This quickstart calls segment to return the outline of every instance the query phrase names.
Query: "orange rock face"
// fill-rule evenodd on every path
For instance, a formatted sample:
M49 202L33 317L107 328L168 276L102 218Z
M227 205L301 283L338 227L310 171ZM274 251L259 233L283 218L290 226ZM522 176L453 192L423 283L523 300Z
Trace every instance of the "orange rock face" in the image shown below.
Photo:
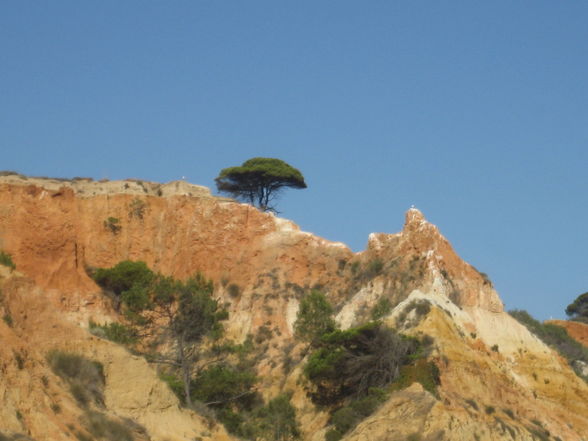
M199 187L193 193L187 186L167 185L157 190L167 196L159 196L152 190L138 191L127 183L114 182L105 190L97 183L85 183L85 187L63 183L50 186L45 182L5 182L0 179L0 245L11 254L20 271L33 279L42 288L56 294L51 300L65 309L76 310L94 304L103 309L97 287L87 274L87 268L112 266L123 260L143 260L154 270L183 279L199 271L217 283L219 292L237 308L254 312L241 333L269 321L282 332L290 333L292 326L284 321L296 306L291 302L314 287L324 290L337 305L363 289L376 287L373 299L383 293L396 305L418 285L437 282L458 305L476 306L495 311L502 311L502 304L489 283L472 267L461 260L435 226L429 224L418 210L409 210L403 232L396 234L372 234L366 252L354 254L343 244L331 242L302 231L291 222L257 210L251 206L213 197ZM268 304L276 311L275 317L266 318L259 310ZM228 285L238 285L238 299L228 296ZM364 309L372 307L371 299L362 305Z
M200 271L215 282L215 293L228 307L227 336L241 341L250 333L264 351L256 367L261 379L259 386L266 399L286 389L293 391L304 440L323 441L329 417L311 404L300 385L301 364L285 370L286 358L299 364L305 354L301 345L295 346L291 333L301 297L312 288L324 291L338 311L337 319L343 328L371 320L374 306L386 298L390 309L381 317L383 322L408 333L432 336L436 342L431 356L441 370L441 385L437 399L417 386L392 397L372 420L368 419L343 439L370 439L377 441L421 435L422 439L491 441L534 438L536 420L560 439L579 441L588 430L588 388L560 358L507 314L489 279L459 257L445 238L417 209L408 210L403 230L395 234L373 233L364 252L354 253L341 243L334 243L301 231L294 223L226 199L212 197L208 189L178 182L163 185L136 181L91 182L38 180L12 176L0 178L0 248L11 254L20 275L0 273L0 282L7 295L0 312L13 314L14 325L0 322L1 355L7 360L11 353L27 353L27 369L20 369L15 360L1 363L0 394L6 403L4 414L0 408L0 430L28 431L40 439L73 439L71 434L61 436L63 419L75 421L80 412L64 387L44 364L44 354L50 346L75 348L103 362L108 378L107 403L110 410L121 416L134 418L165 439L159 418L178 431L177 440L189 433L205 439L230 439L225 433L205 430L200 419L192 426L192 417L177 409L177 403L147 364L110 343L94 338L74 323L86 325L88 318L115 318L108 300L88 275L88 268L110 267L123 260L143 260L156 271L182 279ZM588 326L564 322L571 335L587 344ZM409 308L413 301L427 301L431 311L419 319ZM37 391L22 399L28 390L39 389L44 375L51 379L50 400ZM51 404L58 399L69 407L60 418L50 413ZM403 430L382 425L380 421L407 422ZM139 370L148 382L126 377L127 371ZM136 395L126 390L124 385L136 382ZM51 424L51 435L43 435L42 427ZM24 416L24 422L17 418L16 409Z
M551 320L547 323L551 323L561 327L565 328L570 336L588 348L588 324L573 321L555 320Z
M307 286L326 281L330 273L336 273L338 259L349 258L352 254L344 245L329 242L299 231L295 225L243 204L224 202L215 198L178 195L164 197L127 194L102 194L89 198L81 197L70 188L50 190L37 186L11 185L0 185L0 245L12 255L19 270L31 277L43 288L57 289L64 293L96 291L96 286L86 274L86 267L109 267L124 259L143 260L157 271L183 278L199 270L214 280L227 279L244 287L256 282L261 268L266 272L288 274L289 282ZM114 228L108 225L108 218L117 220ZM143 207L141 212L134 211L134 203Z

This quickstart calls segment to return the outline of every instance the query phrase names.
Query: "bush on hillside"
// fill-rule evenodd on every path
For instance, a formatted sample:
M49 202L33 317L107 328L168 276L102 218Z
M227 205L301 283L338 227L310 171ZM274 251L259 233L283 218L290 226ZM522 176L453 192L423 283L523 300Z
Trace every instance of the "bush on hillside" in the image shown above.
M138 335L136 330L132 328L116 322L100 325L91 321L89 323L89 329L92 334L98 337L106 339L122 345L131 345L137 342L138 338Z
M243 434L246 438L253 439L260 439L276 441L286 441L296 439L300 437L300 430L299 425L296 419L296 412L290 401L292 395L288 393L283 393L272 399L265 405L255 410L248 421L243 426Z
M588 363L588 349L571 337L564 328L553 324L545 324L538 321L531 316L527 311L521 310L512 310L508 313L526 327L546 344L552 347L560 353L567 360L574 369L573 361L579 360Z
M378 320L384 317L390 313L392 309L392 304L389 299L385 297L381 297L371 310L371 316L373 320Z
M342 331L338 330L324 335L318 344L318 349L312 353L304 369L304 373L313 386L309 393L314 403L328 405L337 403L346 397L354 396L359 397L365 396L371 388L383 387L394 381L400 375L400 368L418 356L420 345L417 339L400 335L376 322L372 322L362 326Z
M80 355L61 351L52 351L48 354L47 359L54 373L68 382L72 394L81 405L86 406L93 402L102 406L104 402L103 392L105 380L103 366L98 362L90 360Z
M337 326L335 320L332 318L334 311L324 294L316 290L313 290L302 299L294 326L295 337L300 340L307 342L312 346L316 345L324 334L334 331Z
M0 265L3 265L13 270L17 268L13 261L11 256L7 253L4 251L0 251Z

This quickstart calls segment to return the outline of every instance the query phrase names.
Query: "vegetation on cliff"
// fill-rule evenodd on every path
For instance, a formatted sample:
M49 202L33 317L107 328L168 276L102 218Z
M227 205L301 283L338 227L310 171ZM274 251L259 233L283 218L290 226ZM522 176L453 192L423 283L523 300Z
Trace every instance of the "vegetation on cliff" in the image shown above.
M13 270L17 268L13 261L11 255L7 253L4 251L0 251L0 265L3 265Z
M271 434L269 439L286 440L298 436L299 431L289 395L280 395L265 405L256 389L258 379L254 371L253 344L250 338L240 345L222 338L223 332L222 321L228 319L228 314L213 297L213 284L199 273L185 281L179 281L153 272L144 262L123 261L111 268L92 270L93 279L109 294L128 324L114 323L102 325L91 322L90 329L95 334L131 347L136 351L144 353L149 361L168 367L159 374L184 405L198 410L205 415L213 414L232 433L247 439L254 439ZM172 350L159 350L169 344Z
M171 354L157 354L152 356L153 361L170 365L180 370L184 393L184 400L188 406L192 404L190 384L192 380L195 365L198 359L199 345L205 337L218 337L222 332L222 326L220 322L228 317L227 312L212 298L213 284L198 273L184 282L152 272L144 262L123 261L111 268L96 270L93 275L94 279L99 285L113 293L115 301L122 306L122 310L135 331L131 336L121 326L105 327L105 332L109 332L121 339L131 340L134 335L141 335L150 337L152 343L162 339L169 339L173 344L175 351Z
M220 171L219 176L215 179L218 190L238 199L248 202L264 211L276 211L273 202L281 190L289 188L303 189L307 187L303 176L300 171L283 161L275 158L263 158L259 157L247 160L240 166L225 168Z
M568 305L565 311L568 316L573 320L588 323L588 292L579 295L570 305Z
M521 310L510 310L509 314L530 330L534 334L546 344L552 347L560 353L563 357L567 359L571 366L578 375L588 382L588 378L581 375L574 362L579 361L584 363L588 363L588 349L571 337L565 329L554 324L546 323L542 323L533 318L527 311Z
M439 384L439 370L435 364L422 358L426 355L426 347L431 344L431 338L420 340L400 334L376 321L344 330L338 329L332 318L333 310L323 294L314 290L303 299L294 326L296 336L307 343L312 350L304 367L304 376L308 381L307 394L315 404L329 408L331 412L330 423L332 427L326 434L327 441L336 441L366 417L372 414L388 397L391 391L407 387L414 382L419 382L434 395ZM376 316L380 309L388 309L389 305L379 305Z

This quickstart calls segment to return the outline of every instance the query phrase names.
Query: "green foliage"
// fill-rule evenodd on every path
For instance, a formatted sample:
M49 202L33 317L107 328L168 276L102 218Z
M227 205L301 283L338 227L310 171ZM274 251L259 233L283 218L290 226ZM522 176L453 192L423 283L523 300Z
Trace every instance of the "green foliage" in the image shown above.
M477 411L479 410L478 404L472 399L466 399L465 402L471 407Z
M251 419L244 424L243 432L246 437L253 439L260 439L276 441L286 441L296 439L300 437L300 431L299 426L296 420L296 412L290 401L292 395L286 393L277 396L264 406L255 410L252 414Z
M191 395L197 400L207 406L216 410L217 417L229 432L239 436L244 436L248 433L245 427L246 420L245 416L246 412L251 411L260 398L254 388L257 378L251 369L237 368L225 363L221 363L210 367L199 373L190 385Z
M112 233L117 234L123 228L120 224L120 219L113 217L108 217L104 222L104 227Z
M191 383L191 389L193 397L207 405L219 408L232 407L236 407L240 409L250 409L257 397L253 388L258 379L252 371L245 371L237 369L227 364L219 364L210 367L199 373Z
M9 314L8 312L3 315L3 321L10 327L12 327L14 323L13 324L13 319L10 313Z
M438 367L435 363L422 358L420 358L412 363L402 366L399 377L392 385L392 390L400 390L405 388L416 382L420 383L424 389L428 391L435 396L438 397L437 388L440 384L440 372Z
M123 424L98 412L87 412L86 417L86 427L95 439L108 441L112 440L121 441L133 441L133 438L131 430Z
M33 439L25 435L21 434L3 435L5 434L0 433L0 441L34 441ZM17 413L17 417L18 415L20 413Z
M146 262L125 260L120 262L111 268L99 268L91 275L96 283L104 289L111 291L118 296L134 287L147 288L153 281L155 276L145 263Z
M372 322L362 326L342 331L338 330L324 335L317 344L318 349L311 354L303 372L313 385L308 394L316 404L336 404L346 397L363 397L372 387L383 387L394 381L398 376L400 368L411 361L420 352L420 345L417 339L400 335L376 322Z
M368 279L374 278L382 272L384 266L383 261L379 258L375 258L368 263L364 277Z
M385 297L381 297L371 310L371 316L373 320L378 320L382 318L390 313L392 309L392 305L389 299Z
M113 325L103 331L111 333L112 337L129 342L139 333L171 339L175 348L175 353L157 354L154 359L180 367L182 381L184 385L184 401L190 407L191 401L189 384L198 352L197 344L207 337L217 339L222 335L223 327L220 322L228 318L228 312L219 306L217 301L212 298L213 283L199 273L183 282L169 277L153 273L144 262L123 261L111 268L96 270L93 275L94 280L105 289L111 291L121 303L125 314L133 328L132 332L119 325Z
M231 297L235 298L239 296L241 291L240 287L236 284L232 283L228 285L228 292Z
M17 366L19 370L23 370L25 366L25 360L21 354L17 352L14 352L14 356Z
M0 265L2 265L14 270L16 269L16 266L13 261L11 256L7 253L4 251L0 251Z
M259 327L255 336L255 343L260 344L271 339L273 334L272 330L267 326L263 325Z
M143 219L147 206L147 204L142 200L138 198L134 198L129 205L129 217L134 217L139 219Z
M513 411L510 409L508 408L504 408L502 409L505 414L512 419L515 419L515 415Z
M275 211L274 207L270 205L279 192L285 188L303 189L307 187L303 176L300 171L281 160L273 158L253 158L246 161L240 166L231 167L222 169L215 181L219 191L226 193L237 199L243 200L257 206L264 211Z
M573 320L580 321L588 324L588 292L579 295L570 305L568 305L565 311L568 316Z
M159 378L167 384L170 389L178 398L182 404L185 404L184 387L182 380L175 375L171 373L160 373Z
M137 342L138 338L137 331L133 328L117 322L113 322L106 324L100 325L91 321L89 323L89 329L91 333L99 337L124 345L131 345Z
M578 360L588 363L588 349L568 335L567 331L563 328L552 324L543 324L532 317L527 311L521 310L512 310L508 313L525 326L545 343L557 350L574 368L573 361ZM580 374L576 371L579 376Z
M54 373L68 382L72 394L81 405L86 406L90 403L94 402L101 405L104 401L103 397L104 377L103 366L98 362L89 360L77 354L70 353L59 351L52 351L48 354L47 359Z
M330 424L334 426L327 434L327 439L338 440L346 433L353 429L356 425L368 416L372 414L382 403L386 401L388 395L383 389L377 388L371 388L365 397L353 400L347 405L340 408L331 414Z
M294 333L296 338L306 342L313 346L317 344L323 334L336 330L336 323L332 317L334 310L323 293L313 290L301 300L300 306L294 326Z
M404 322L409 314L413 311L415 311L415 317L419 320L425 316L430 312L431 305L428 301L424 299L414 300L409 303L398 316L397 321L400 323Z

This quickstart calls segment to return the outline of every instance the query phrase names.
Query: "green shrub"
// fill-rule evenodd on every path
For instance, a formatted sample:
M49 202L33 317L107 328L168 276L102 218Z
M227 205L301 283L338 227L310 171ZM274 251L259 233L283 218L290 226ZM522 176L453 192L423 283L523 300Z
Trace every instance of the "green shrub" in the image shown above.
M325 435L325 441L338 441L342 438L344 434L340 432L335 428L327 431Z
M512 310L508 313L526 327L534 334L546 344L552 347L560 353L566 359L574 369L573 361L578 360L588 363L588 349L570 336L564 328L551 324L543 324L532 317L527 311L521 310ZM578 375L581 376L579 372L575 370ZM587 381L587 378L581 377Z
M417 360L413 363L402 366L399 378L391 386L392 390L400 390L405 388L416 382L420 383L424 389L428 391L436 397L438 397L437 387L440 385L440 373L439 369L435 363L421 358Z
M516 418L514 413L511 409L507 408L503 408L505 409L502 409L504 413L512 419Z
M292 395L286 393L277 396L264 406L257 409L253 412L250 420L243 425L243 435L252 439L265 439L275 441L284 441L299 438L300 432L298 423L296 419L296 412L290 401Z
M92 402L101 405L104 403L103 392L105 379L102 365L98 362L89 360L77 354L70 353L59 351L52 351L48 354L47 359L54 373L68 382L72 394L80 404L85 406Z
M167 293L173 291L177 288L176 284L171 278L159 277L142 261L127 261L120 262L111 268L97 268L91 275L95 282L102 288L108 292L114 294L115 308L119 308L120 302L124 305L129 319L139 319L138 314L151 306L150 290L154 285ZM171 286L162 289L163 284L167 284Z
M263 325L259 327L255 336L255 343L260 344L266 341L271 339L273 334L271 329L265 325Z
M370 279L375 277L381 273L383 269L384 265L383 261L379 258L375 258L368 263L364 276L366 279Z
M349 396L361 397L366 395L371 388L385 386L396 379L400 368L411 361L419 353L420 345L417 339L400 335L376 322L372 322L362 326L342 331L338 330L324 335L318 344L319 348L311 354L304 368L304 374L314 386L308 391L311 398L316 404L334 404Z
M392 305L389 299L384 297L381 297L371 310L371 316L373 320L377 320L382 318L390 313L392 309Z
M117 218L113 217L109 217L103 222L105 229L109 230L111 233L116 234L123 228L120 224L120 220Z
M170 373L160 373L159 378L167 384L170 389L179 399L182 404L185 404L184 386L182 381L175 375Z
M139 219L143 219L147 206L147 204L142 200L138 198L134 198L129 205L129 217L134 217Z
M350 406L346 406L339 409L332 414L330 422L334 425L338 433L343 434L347 432L356 425L358 419L353 409Z
M357 424L370 415L387 399L388 394L382 389L376 388L372 388L364 397L353 400L348 404L338 409L331 414L330 423L335 427L330 430L331 434L327 434L328 438L336 440L341 438L345 434L354 428Z
M430 311L431 306L429 301L422 299L418 300L412 300L409 304L405 306L401 313L398 316L397 321L401 323L405 321L408 315L414 310L417 319L419 320L426 316Z
M313 346L317 344L323 334L336 330L336 323L332 317L335 312L323 293L313 290L302 299L294 326L295 338L306 342Z
M124 345L131 345L137 342L138 336L136 330L120 323L114 322L102 325L90 321L89 325L89 329L91 333L99 337Z
M228 285L228 293L231 297L235 298L239 296L241 291L239 286L236 284L232 283Z
M127 260L120 262L111 268L100 268L94 271L92 277L99 286L104 289L112 292L118 296L134 287L140 287L144 288L150 285L153 281L155 277L154 273L149 268L144 261L131 261Z
M10 327L12 327L14 323L13 324L13 320L11 314L7 312L3 316L3 321Z
M486 414L488 414L489 415L494 413L495 412L495 408L492 406L485 406L485 410Z
M86 415L86 426L89 432L96 438L102 440L133 441L132 432L125 425L98 412L88 412Z
M23 370L25 366L25 361L23 357L20 353L16 352L14 352L14 355L17 366L19 370Z
M477 401L475 401L471 399L466 399L465 402L471 407L477 411L479 410L479 408L476 402Z
M3 265L13 270L17 268L13 261L11 255L3 251L0 251L0 265Z
M192 396L207 405L222 408L229 404L236 405L240 408L250 409L256 398L253 387L257 381L257 379L253 372L239 370L227 364L219 364L210 367L199 373L191 383Z
M240 436L245 436L245 424L244 412L251 411L259 400L258 393L253 389L257 379L253 371L243 368L239 369L227 364L216 364L202 371L192 380L190 385L191 395L194 399L215 410L218 419L230 433Z
M34 441L33 439L25 435L21 434L3 435L5 434L0 433L0 441Z

